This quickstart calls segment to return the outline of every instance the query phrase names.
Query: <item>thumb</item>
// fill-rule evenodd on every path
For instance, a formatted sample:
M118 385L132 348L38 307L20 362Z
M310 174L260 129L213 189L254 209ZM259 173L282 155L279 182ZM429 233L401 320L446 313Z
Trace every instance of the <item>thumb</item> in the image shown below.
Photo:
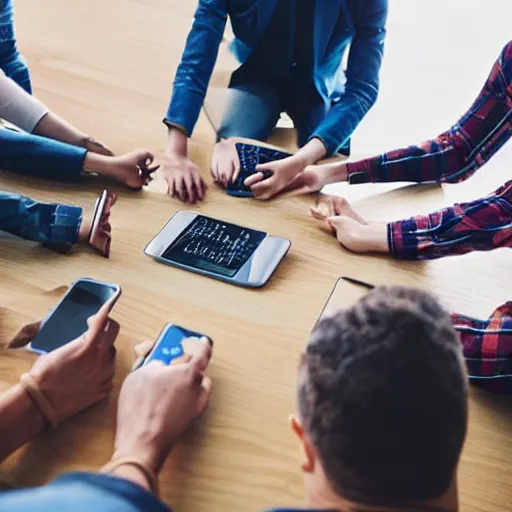
M317 220L322 221L326 221L328 217L322 211L319 207L315 206L316 207L310 207L309 210L310 215Z
M332 230L336 232L337 230L343 222L343 218L339 216L330 216L332 217L327 217L325 222Z
M213 343L210 339L206 337L201 337L201 346L197 350L192 359L190 363L192 369L195 375L202 378L204 373L208 366L212 353Z
M32 341L33 341L39 332L41 327L41 321L38 321L25 325L12 339L7 346L10 349L20 348L25 346Z

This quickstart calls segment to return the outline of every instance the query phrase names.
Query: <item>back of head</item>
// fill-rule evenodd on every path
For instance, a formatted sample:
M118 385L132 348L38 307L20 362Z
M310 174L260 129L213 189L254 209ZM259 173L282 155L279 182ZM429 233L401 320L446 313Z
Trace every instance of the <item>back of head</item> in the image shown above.
M449 488L456 470L467 428L467 382L461 347L448 314L431 295L420 291L396 287L381 287L369 294L356 305L320 322L314 330L301 366L299 389L299 411L305 431L314 445L325 472L336 492L347 499L375 505L390 505L438 498Z

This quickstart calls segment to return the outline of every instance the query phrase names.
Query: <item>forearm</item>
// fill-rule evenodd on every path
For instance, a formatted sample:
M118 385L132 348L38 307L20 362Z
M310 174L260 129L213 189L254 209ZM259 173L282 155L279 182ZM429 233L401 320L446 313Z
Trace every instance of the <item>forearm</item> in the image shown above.
M463 254L473 251L486 251L502 247L512 247L512 227L510 219L510 212L512 208L512 181L509 181L489 196L467 203L456 204L452 206L429 214L388 224L388 241L390 249L394 256L401 259L434 259L446 256Z
M188 155L188 136L184 132L177 128L169 125L168 130L167 141L165 151L165 156L175 156L175 155L186 158Z
M21 133L5 129L0 131L0 169L21 174L27 174L38 177L63 181L77 181L80 177L86 152L84 149L53 140L26 133Z
M41 414L23 388L18 384L0 396L0 462L2 461L17 449L29 441L45 428L45 422Z
M54 113L50 111L37 123L33 130L34 134L53 139L76 146L85 147L89 137L84 133Z
M0 192L0 230L4 231L24 239L49 244L65 244L72 245L77 242L82 220L82 209L78 207L58 204L44 203L32 200L31 198L6 192Z
M327 151L325 146L321 140L317 138L313 138L296 153L291 157L296 161L301 163L304 167L315 164L326 156Z

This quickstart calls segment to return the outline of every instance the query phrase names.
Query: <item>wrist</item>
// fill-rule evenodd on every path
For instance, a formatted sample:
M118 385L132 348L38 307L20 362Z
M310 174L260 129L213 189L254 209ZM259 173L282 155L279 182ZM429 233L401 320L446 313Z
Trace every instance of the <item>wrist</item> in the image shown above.
M117 477L131 482L158 496L159 494L159 481L158 474L152 469L148 467L144 461L136 457L118 457L114 454L110 461L101 469L101 473L114 475Z
M313 138L293 156L304 166L316 164L317 162L325 157L327 153L327 151L324 145L321 140L317 138Z
M176 157L187 158L188 152L188 137L181 131L177 128L170 125L168 131L167 144L164 152L165 156L172 157Z
M23 424L29 428L33 433L34 435L45 429L47 422L40 409L33 400L25 389L19 383L11 389L11 395L13 402L13 406L19 413L19 414L23 419Z
M112 161L112 157L111 157L88 151L85 157L83 167L83 172L86 174L94 173L99 174L108 175Z

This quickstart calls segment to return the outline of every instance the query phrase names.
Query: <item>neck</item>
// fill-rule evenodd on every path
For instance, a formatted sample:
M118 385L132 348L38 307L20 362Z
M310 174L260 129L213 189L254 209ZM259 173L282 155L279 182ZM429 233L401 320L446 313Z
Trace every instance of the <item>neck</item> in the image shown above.
M329 484L320 488L311 490L307 498L308 506L313 509L320 510L333 510L345 512L453 512L457 512L459 508L458 505L458 490L456 477L448 489L441 497L435 499L418 502L405 503L400 506L389 506L369 505L359 502L347 499L335 493Z

